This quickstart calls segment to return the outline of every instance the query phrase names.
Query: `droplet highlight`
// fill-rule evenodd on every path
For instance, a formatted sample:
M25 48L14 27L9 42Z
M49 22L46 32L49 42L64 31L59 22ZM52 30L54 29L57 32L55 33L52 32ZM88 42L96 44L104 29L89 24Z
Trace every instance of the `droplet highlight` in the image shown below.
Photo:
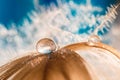
M56 45L54 41L48 38L44 38L42 39L37 42L36 49L38 53L44 54L48 54L56 50Z
M90 36L88 39L88 43L89 45L93 45L99 42L101 42L101 39L98 37L100 36L94 35Z

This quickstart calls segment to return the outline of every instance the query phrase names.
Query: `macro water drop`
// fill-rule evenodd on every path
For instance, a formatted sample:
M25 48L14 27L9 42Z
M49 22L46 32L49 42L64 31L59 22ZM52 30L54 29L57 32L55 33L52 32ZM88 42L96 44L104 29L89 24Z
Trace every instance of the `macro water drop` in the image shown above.
M94 35L90 36L88 39L88 43L89 45L93 45L100 42L102 40L98 37L100 36Z
M40 40L39 40L36 45L36 49L38 53L44 54L48 54L56 50L56 45L54 41L48 38L44 38Z

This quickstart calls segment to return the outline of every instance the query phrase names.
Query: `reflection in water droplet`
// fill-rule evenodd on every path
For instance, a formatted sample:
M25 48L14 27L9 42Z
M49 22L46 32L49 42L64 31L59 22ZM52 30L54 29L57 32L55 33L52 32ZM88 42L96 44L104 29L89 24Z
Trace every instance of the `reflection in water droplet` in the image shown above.
M43 54L47 54L52 52L56 50L56 45L53 40L52 40L48 38L44 38L44 39L39 40L36 46L36 48L37 52Z
M89 37L88 42L89 45L94 45L96 43L100 42L101 40L97 35L93 35Z

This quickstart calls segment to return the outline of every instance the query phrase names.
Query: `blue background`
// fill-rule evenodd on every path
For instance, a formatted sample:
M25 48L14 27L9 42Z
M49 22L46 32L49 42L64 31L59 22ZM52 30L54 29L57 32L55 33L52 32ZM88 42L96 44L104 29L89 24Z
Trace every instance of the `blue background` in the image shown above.
M10 28L7 26L13 22L16 24L18 24L22 23L22 20L26 17L27 19L27 13L28 13L33 10L35 9L34 6L33 0L0 0L0 23L6 26L6 28ZM92 0L92 4L94 5L101 6L105 9L106 9L106 6L110 6L108 5L113 4L119 1L115 0ZM57 5L58 5L56 0L40 0L39 3L39 5L47 7L50 7L48 6L52 3L55 3L57 7ZM74 2L78 4L83 3L84 5L85 1L85 0L74 0ZM66 2L69 2L69 0L66 0Z

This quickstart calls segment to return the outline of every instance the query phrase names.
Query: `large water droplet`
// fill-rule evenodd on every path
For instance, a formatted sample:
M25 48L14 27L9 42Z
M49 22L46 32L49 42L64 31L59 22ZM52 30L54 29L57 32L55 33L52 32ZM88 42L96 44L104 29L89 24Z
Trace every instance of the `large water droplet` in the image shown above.
M96 43L100 42L101 40L97 35L93 35L89 37L88 40L88 44L90 45L94 45Z
M52 52L56 50L56 45L53 40L52 40L48 38L44 38L40 40L39 40L36 46L36 48L37 52L43 54L47 54Z

